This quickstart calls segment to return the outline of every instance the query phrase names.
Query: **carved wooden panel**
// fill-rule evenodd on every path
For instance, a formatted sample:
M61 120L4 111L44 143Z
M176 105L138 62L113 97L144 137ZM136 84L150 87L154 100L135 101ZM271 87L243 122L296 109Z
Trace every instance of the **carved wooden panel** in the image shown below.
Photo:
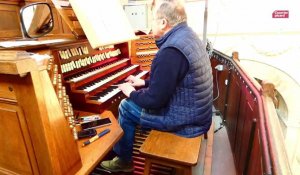
M242 85L241 89L242 89L240 100L239 102L238 115L236 116L237 118L237 122L236 133L234 142L235 146L234 151L233 149L234 153L235 162L237 165L240 160L240 156L239 156L242 143L240 143L244 141L242 137L245 118L246 112L246 104L247 104L245 95L243 94L244 92L244 88Z
M254 135L253 144L249 145L252 147L251 154L248 166L244 174L251 175L260 175L264 174L263 172L263 168L262 161L263 163L262 156L262 148L260 140L261 136L260 136L258 127L257 126Z
M238 80L237 76L235 72L234 71L231 75L230 80L228 96L227 103L227 109L225 114L226 122L228 130L228 134L232 149L233 151L235 148L235 144L234 146L236 134L237 120L239 105L240 98L241 94L241 86Z
M11 85L3 82L0 82L0 98L2 98L12 100L16 100L16 95L14 91L12 91L12 89Z
M236 162L238 174L243 174L244 169L246 165L247 159L249 159L247 154L249 149L251 150L252 148L248 146L253 142L250 138L251 132L251 128L254 123L253 124L253 119L257 116L256 112L257 106L255 106L253 99L249 91L246 87L247 86L243 86L242 89L242 95L240 107L240 112L238 117L238 121L237 134L235 152Z
M0 166L0 174L5 173L12 172L20 174L33 174L34 170L32 168L36 166L35 158L33 152L32 144L30 141L28 132L26 124L22 110L16 105L10 104L5 104L5 101L0 101L0 123L5 123L5 125L0 125ZM38 171L35 169L35 173Z

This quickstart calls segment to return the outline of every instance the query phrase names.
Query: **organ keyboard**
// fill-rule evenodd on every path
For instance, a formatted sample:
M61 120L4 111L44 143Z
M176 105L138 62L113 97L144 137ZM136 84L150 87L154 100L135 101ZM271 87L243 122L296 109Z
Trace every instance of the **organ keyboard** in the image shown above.
M93 100L97 100L99 102L103 103L105 102L120 92L121 92L117 87L117 85L111 85L111 86L102 92L99 93L94 95L94 96L89 99ZM148 71L140 71L135 74L134 75L139 78L141 78L148 74ZM119 82L117 84L123 83L123 81Z
M67 93L74 109L92 112L100 113L109 107L111 104L124 97L120 90L114 85L122 83L130 75L135 75L142 79L148 76L148 71L142 71L139 65L131 64L131 60L129 57L128 43L124 43L113 46L104 47L99 49L93 49L87 41L79 41L75 43L58 46L52 51L57 63L59 72L61 73L62 81L66 87Z
M93 91L102 86L108 83L113 81L115 79L125 74L126 74L132 70L133 70L139 66L137 65L132 65L128 67L127 67L124 69L120 71L116 72L113 73L103 78L97 79L98 80L91 82L93 83L87 84L87 85L83 87L83 91L88 92L89 92Z
M92 70L76 75L68 80L67 82L69 83L73 82L77 82L85 79L92 76L100 73L104 71L119 65L128 61L129 59L127 58L125 59L119 60L110 64L106 65L102 67L96 68Z

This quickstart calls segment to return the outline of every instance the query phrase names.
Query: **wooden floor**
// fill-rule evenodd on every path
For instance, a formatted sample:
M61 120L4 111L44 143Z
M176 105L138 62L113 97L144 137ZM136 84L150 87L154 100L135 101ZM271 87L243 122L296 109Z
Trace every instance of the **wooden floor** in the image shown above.
M236 175L234 161L232 152L230 146L229 140L225 126L221 128L223 129L219 129L220 127L220 123L222 123L222 119L218 116L214 116L213 118L215 125L215 131L218 130L214 135L213 151L212 160L213 158L212 165L212 175L221 175L219 174L226 175ZM194 174L197 175L199 174Z

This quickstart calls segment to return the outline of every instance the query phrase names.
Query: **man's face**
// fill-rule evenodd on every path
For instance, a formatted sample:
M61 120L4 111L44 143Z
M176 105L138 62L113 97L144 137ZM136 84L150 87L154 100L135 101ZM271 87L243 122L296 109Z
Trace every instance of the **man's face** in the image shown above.
M163 30L161 28L161 24L160 24L162 21L162 19L157 19L153 18L152 25L152 32L155 38L160 38L163 34Z
M164 20L163 18L159 18L157 15L157 7L159 4L157 3L152 6L152 32L155 38L161 38L159 37L163 36L164 32L164 26L165 28L164 24L163 20Z

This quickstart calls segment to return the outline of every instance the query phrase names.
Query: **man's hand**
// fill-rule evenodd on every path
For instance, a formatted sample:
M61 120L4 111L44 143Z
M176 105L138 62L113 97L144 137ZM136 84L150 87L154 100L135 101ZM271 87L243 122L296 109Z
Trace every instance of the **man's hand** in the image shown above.
M130 94L132 91L135 91L135 89L132 85L131 83L122 83L124 84L120 84L118 87L128 98Z
M132 75L131 75L124 80L128 82L134 87L146 86L145 85L145 81Z

